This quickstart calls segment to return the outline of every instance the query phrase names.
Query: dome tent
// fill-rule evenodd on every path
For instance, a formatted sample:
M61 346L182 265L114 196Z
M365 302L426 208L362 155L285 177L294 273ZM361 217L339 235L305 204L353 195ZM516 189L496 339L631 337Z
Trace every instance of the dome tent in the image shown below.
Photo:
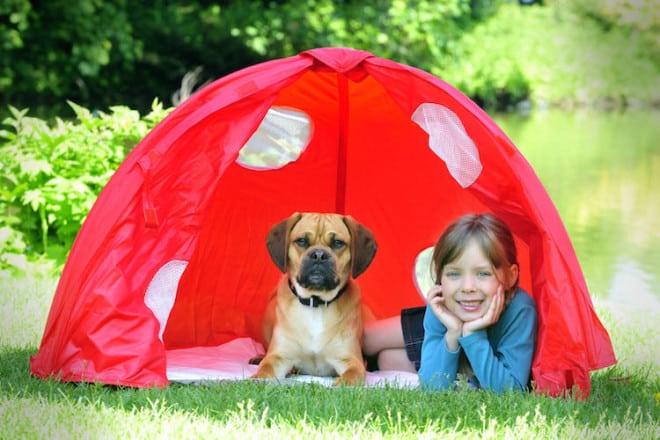
M398 314L401 308L422 305L415 278L415 261L451 221L465 212L492 212L504 220L515 234L521 268L521 286L531 293L537 304L540 319L538 343L531 373L539 391L558 396L575 387L585 397L590 391L589 371L616 363L610 339L595 313L575 252L555 207L528 162L485 112L454 88L429 73L357 50L341 48L321 48L251 66L219 79L197 92L159 123L127 157L98 197L75 241L57 287L38 354L31 359L31 374L67 381L89 381L139 387L168 385L166 353L174 349L217 345L243 337L258 339L260 315L280 274L270 260L264 243L269 227L297 210L348 213L373 231L380 247L372 264L359 279L364 301L379 319ZM258 158L281 151L288 153L283 163L260 165L242 159L246 153ZM169 289L175 297L161 293Z

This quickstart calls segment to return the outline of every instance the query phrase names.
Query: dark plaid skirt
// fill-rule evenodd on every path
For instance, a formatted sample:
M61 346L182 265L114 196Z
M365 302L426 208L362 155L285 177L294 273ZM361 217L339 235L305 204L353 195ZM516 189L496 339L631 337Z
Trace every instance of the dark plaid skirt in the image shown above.
M401 310L401 323L407 357L414 365L417 370L419 370L421 359L421 352L424 333L423 321L426 308L424 305L420 307L409 308Z

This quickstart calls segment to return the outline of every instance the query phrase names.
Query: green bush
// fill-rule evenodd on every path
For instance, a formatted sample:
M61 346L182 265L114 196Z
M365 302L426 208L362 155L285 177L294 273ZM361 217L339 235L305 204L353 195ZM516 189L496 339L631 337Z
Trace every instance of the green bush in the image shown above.
M68 115L69 109L62 107L66 98L90 108L104 109L118 103L146 113L154 96L167 103L186 73L201 69L200 84L265 60L287 57L312 48L328 46L353 47L430 72L450 82L484 107L507 108L523 99L551 104L590 105L597 101L613 105L658 105L657 80L660 63L660 17L654 0L582 0L546 0L529 7L510 0L292 0L165 1L145 2L87 0L35 2L26 0L5 0L0 6L0 106L30 107L35 115Z
M486 17L489 9L481 4L494 2L455 0L376 0L368 2L339 2L331 0L298 0L300 1L270 2L265 9L259 0L248 2L253 11L260 11L251 15L252 22L242 26L235 21L231 32L254 51L270 58L289 56L313 47L340 46L367 50L377 56L388 58L426 70L433 64L449 57L451 42L472 25L474 15Z
M128 153L169 111L155 100L151 112L142 118L137 111L124 107L111 107L110 113L94 113L73 103L69 103L76 115L76 120L67 121L57 118L53 124L28 116L28 111L10 107L10 116L2 122L6 129L0 130L0 246L3 250L0 260L0 270L21 270L27 261L44 255L53 258L62 257L69 249L84 219L102 188Z
M125 0L110 2L95 0L32 2L25 0L8 0L0 8L0 56L5 62L0 68L0 105L28 106L46 115L61 114L69 109L58 108L66 97L93 109L119 103L145 112L154 95L165 102L179 86L182 76L200 66L204 66L202 82L265 60L290 56L315 47L334 46L353 47L425 69L451 57L449 45L473 24L495 13L502 0L380 0L368 1L300 0L277 1L255 0L164 2L132 2Z
M454 58L450 62L435 67L431 71L457 87L481 105L490 109L506 109L524 98L539 106L552 105L568 106L623 107L630 105L657 105L660 99L658 91L658 51L654 52L638 35L639 31L613 25L605 26L593 8L591 15L575 3L556 1L547 6L521 7L513 3L502 5L496 15L476 25L455 42Z

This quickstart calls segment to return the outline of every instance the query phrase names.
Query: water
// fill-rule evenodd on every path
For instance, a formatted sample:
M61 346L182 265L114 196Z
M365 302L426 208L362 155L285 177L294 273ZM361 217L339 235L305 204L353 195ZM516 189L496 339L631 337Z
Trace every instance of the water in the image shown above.
M493 118L518 147L533 167L557 208L571 238L592 296L630 307L660 310L660 112L638 111L603 113L594 112L572 113L551 111L534 113L530 116L512 115L493 115Z

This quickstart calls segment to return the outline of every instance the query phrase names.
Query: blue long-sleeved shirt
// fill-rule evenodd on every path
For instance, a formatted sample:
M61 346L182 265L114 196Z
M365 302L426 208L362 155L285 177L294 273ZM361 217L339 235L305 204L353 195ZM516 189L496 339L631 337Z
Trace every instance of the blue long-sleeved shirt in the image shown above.
M464 350L481 388L502 392L508 389L525 390L531 373L531 365L534 354L538 327L538 318L534 301L524 290L518 289L509 304L505 307L496 323L487 328L458 339L459 348L453 352L448 350L445 339L446 329L428 306L424 318L424 328L425 332L421 354L421 365L418 373L422 387L433 390L439 390L451 387L456 379L460 353Z

